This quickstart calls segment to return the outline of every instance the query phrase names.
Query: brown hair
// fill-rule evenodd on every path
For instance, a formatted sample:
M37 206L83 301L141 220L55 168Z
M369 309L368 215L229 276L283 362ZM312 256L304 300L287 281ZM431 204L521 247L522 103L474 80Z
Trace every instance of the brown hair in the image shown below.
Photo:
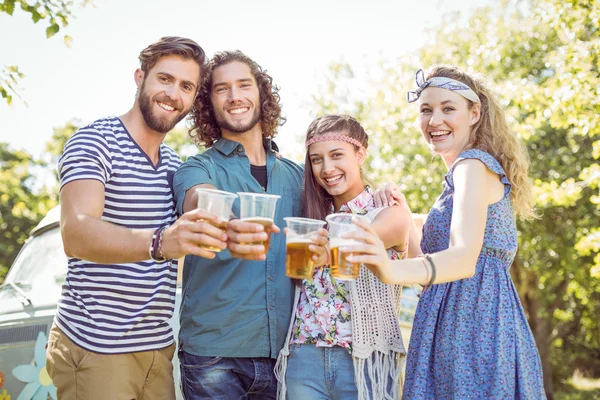
M221 131L215 119L211 101L212 79L212 73L215 68L238 61L248 65L256 81L259 90L260 112L260 122L264 138L272 138L276 136L278 127L284 124L287 120L281 114L279 87L273 84L273 78L254 61L240 51L231 51L217 52L210 61L208 65L208 71L205 75L197 97L190 113L190 119L193 124L189 130L189 135L196 144L209 148L221 137Z
M434 77L447 77L461 82L467 85L477 94L481 101L480 119L472 128L468 147L482 150L492 155L501 165L512 186L511 197L517 215L524 219L530 219L536 216L533 206L532 184L528 176L529 162L526 150L514 134L509 129L503 109L499 105L492 92L482 80L471 76L455 67L449 66L434 66L428 71L427 80ZM474 103L468 99L470 109Z
M153 43L140 52L139 57L142 71L146 74L154 67L160 58L171 55L177 55L185 59L192 59L199 65L201 69L205 66L206 58L204 50L194 41L187 38L172 36L164 37Z
M317 183L314 177L313 171L308 149L307 148L305 159L303 204L304 213L307 218L324 220L330 212L333 199L329 193ZM356 119L347 115L327 115L318 118L313 121L308 128L305 140L305 143L315 136L333 132L342 133L359 141L366 150L368 147L368 136L364 129ZM366 184L368 180L364 175L361 169L361 175ZM354 146L356 151L360 150L358 146Z

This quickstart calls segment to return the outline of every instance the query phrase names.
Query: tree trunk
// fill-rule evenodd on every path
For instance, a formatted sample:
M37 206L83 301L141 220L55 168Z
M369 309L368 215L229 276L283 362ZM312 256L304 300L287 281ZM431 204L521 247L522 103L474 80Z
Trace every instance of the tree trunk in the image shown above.
M528 320L540 355L543 373L543 381L544 387L548 400L554 400L552 367L550 359L551 328L551 322L541 317L539 312L541 307L540 302L535 290L529 290L522 288L526 295L522 298L524 307L528 316ZM524 279L528 288L538 288L538 277L532 273L526 273L528 279Z

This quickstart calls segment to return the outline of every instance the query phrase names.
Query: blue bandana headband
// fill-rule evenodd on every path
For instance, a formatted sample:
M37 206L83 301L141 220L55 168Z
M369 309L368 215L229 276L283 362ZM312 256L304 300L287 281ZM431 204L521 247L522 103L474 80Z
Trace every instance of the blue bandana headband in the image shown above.
M416 81L418 88L413 91L408 91L408 102L411 103L417 101L423 90L429 87L437 87L453 91L467 99L475 103L482 103L476 93L467 85L459 81L450 78L442 77L434 77L426 81L425 81L423 69L419 69L416 74Z

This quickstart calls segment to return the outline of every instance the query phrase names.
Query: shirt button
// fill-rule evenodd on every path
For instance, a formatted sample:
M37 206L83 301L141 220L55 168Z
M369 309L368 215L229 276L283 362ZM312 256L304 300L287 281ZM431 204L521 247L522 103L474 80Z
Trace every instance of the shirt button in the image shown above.
M270 306L270 310L273 310L273 306L271 304Z
M273 281L273 277L271 276L270 276L267 278L271 281Z
M238 152L242 152L242 146L238 146L237 149Z

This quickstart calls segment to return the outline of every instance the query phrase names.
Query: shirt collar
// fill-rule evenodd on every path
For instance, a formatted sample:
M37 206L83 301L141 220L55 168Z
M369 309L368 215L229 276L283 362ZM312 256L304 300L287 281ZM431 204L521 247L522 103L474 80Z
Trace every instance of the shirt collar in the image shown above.
M342 213L365 214L367 210L367 206L371 204L374 208L374 203L373 192L371 188L367 185L363 191L358 195L354 198L341 206L339 212Z
M244 146L238 142L224 138L219 138L213 145L214 148L226 156L228 156L236 150L240 152L244 152ZM267 152L276 152L280 150L277 145L271 138L263 138L263 144Z

